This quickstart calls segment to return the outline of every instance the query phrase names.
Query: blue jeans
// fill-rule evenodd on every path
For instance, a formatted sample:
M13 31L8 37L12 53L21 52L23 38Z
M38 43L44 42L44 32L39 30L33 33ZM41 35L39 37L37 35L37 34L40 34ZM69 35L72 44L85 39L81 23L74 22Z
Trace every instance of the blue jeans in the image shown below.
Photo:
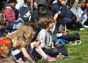
M72 19L70 18L64 17L64 19L63 20L66 25L68 25L72 23Z
M64 39L57 39L56 45L58 46L58 45L62 46L70 42Z

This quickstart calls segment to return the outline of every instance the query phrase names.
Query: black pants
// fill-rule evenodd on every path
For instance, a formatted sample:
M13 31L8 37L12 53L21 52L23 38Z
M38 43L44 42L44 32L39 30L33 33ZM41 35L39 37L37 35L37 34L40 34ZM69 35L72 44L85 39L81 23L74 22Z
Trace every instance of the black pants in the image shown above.
M68 52L66 47L65 46L62 46L58 47L49 49L43 48L43 50L46 54L51 56L54 57L55 57L60 53L63 55L68 56ZM32 52L32 54L35 60L37 61L42 58L40 54L36 52L35 48Z
M56 48L51 48L49 49L43 48L43 51L47 54L53 57L56 57L59 53L58 49Z
M59 37L68 41L71 41L80 40L80 36L79 33L70 33L72 34L68 34L61 37Z
M65 56L68 56L68 51L66 47L67 46L56 46L56 47L58 51L58 52Z
M47 48L42 48L44 52L48 55L52 57L56 57L59 53L60 52L56 49L58 48L45 49ZM40 54L35 51L37 50L33 49L32 54L32 55L36 61L37 61L42 58Z

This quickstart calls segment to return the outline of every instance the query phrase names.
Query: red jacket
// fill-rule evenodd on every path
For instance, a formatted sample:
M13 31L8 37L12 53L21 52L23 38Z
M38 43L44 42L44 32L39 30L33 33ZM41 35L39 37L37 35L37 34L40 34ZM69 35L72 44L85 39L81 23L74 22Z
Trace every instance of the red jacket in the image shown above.
M5 12L4 10L5 17L7 22L11 23L16 21L14 10L10 7L6 7Z

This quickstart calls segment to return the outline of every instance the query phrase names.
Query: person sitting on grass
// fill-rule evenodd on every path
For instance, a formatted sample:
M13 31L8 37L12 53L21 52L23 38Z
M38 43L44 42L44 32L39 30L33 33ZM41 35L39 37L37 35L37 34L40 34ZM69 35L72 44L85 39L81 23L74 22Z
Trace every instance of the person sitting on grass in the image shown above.
M26 60L30 62L35 63L35 62L31 57L27 51L27 49L31 41L35 34L35 31L34 31L32 26L28 24L24 23L25 24L22 24L20 28L19 27L19 31L18 29L15 33L8 37L2 37L0 40L0 58L2 59L10 57L12 59L19 63L22 63L26 61Z
M56 56L57 49L53 48L54 46L53 45L52 38L49 32L48 32L53 25L54 23L53 17L47 16L43 17L42 16L38 22L38 24L40 28L39 27L40 31L39 29L37 36L36 37L37 42L34 42L30 45L33 45L30 47L34 48L34 45L33 44L37 45L37 47L35 49L36 52L35 51L33 55L37 56L37 59L40 55L43 59L45 59L51 62L57 60L53 57L51 56ZM38 55L36 55L36 53L37 51ZM53 55L52 53L53 51ZM48 50L49 50L49 51L48 52Z

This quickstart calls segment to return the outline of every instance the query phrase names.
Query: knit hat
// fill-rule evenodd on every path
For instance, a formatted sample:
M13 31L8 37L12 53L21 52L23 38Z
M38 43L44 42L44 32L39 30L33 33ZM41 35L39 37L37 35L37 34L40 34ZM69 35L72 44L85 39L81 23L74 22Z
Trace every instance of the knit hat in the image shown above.
M27 12L30 12L30 8L26 7L27 6L22 6L19 10L20 16L24 16Z

